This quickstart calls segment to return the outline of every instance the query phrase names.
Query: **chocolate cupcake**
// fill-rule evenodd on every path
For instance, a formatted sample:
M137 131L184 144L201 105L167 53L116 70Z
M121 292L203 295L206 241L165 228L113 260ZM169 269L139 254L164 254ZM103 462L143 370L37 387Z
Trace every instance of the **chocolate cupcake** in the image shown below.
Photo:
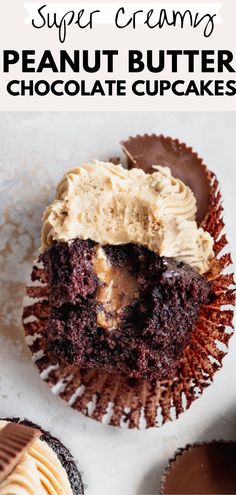
M170 461L169 465L166 469L161 482L161 495L191 495L195 494L199 495L234 494L236 493L236 442L215 442L190 445L176 453L175 457Z
M42 378L71 406L96 419L116 425L127 425L131 427L154 426L178 416L204 389L211 381L214 373L220 366L225 352L219 349L217 340L227 345L230 335L228 328L232 323L232 310L220 309L223 304L234 304L233 276L221 273L231 262L230 255L218 256L227 243L225 235L219 236L223 227L221 200L215 175L208 171L196 154L186 147L189 161L189 168L194 167L203 169L202 175L211 193L201 226L196 224L197 206L194 192L181 180L172 175L171 167L154 165L152 174L136 168L126 170L121 165L99 162L84 164L66 173L58 186L56 199L46 210L43 221L41 255L33 270L23 317L27 340ZM173 151L182 155L184 146L174 142Z
M136 169L127 171L120 165L96 162L92 164L85 164L65 174L57 190L57 198L46 210L43 221L42 238L42 261L48 277L50 316L48 321L46 351L52 362L62 365L75 364L83 368L122 373L134 378L168 379L174 376L184 348L189 341L202 304L208 301L211 285L200 275L209 269L213 254L213 241L210 235L196 225L194 219L196 208L194 196L182 182L172 177L169 169L158 167L152 175Z
M44 495L50 494L57 495L78 495L84 493L81 477L76 464L71 454L61 442L42 429L27 420L21 421L18 419L10 419L8 420L0 420L0 495L7 495L11 494L18 495L27 495L31 494Z

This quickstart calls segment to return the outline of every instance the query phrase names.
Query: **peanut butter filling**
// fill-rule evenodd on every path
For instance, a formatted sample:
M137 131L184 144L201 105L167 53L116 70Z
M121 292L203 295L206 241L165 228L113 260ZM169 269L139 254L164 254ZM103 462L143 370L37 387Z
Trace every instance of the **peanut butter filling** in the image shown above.
M126 267L118 267L111 264L102 247L98 247L94 259L94 270L99 280L100 284L97 290L96 299L98 304L97 319L97 325L105 329L110 330L116 327L120 320L123 308L131 304L134 300L138 298L138 284L137 280L129 271Z

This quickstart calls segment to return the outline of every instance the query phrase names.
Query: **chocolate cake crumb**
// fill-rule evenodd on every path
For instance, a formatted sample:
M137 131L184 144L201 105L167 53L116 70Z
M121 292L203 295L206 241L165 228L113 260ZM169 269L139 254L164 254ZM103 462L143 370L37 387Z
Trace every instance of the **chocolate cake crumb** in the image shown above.
M90 296L96 291L96 276L93 271L92 256L93 258L95 242L91 241L84 241L77 239L76 242L68 243L56 243L53 248L44 254L41 258L47 271L50 273L49 285L50 291L50 304L54 307L59 307L63 304L80 302L81 300Z
M50 293L51 312L48 324L46 351L52 361L61 365L76 364L82 368L97 368L110 372L118 371L134 378L160 379L168 379L174 376L184 349L189 341L202 304L207 303L210 292L210 285L206 280L188 265L170 258L161 257L141 246L131 244L103 247L110 264L128 269L137 280L139 296L128 306L123 308L116 327L109 330L99 327L97 321L98 304L96 300L96 292L100 282L94 273L93 258L96 246L94 242L76 239L68 243L55 243L41 258L48 273Z

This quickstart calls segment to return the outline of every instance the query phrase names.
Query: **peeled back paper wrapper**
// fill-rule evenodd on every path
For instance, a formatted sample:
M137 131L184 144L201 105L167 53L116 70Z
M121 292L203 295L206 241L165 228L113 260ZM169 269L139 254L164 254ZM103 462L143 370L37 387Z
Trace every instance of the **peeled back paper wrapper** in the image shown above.
M190 344L186 347L174 379L162 381L148 381L144 379L136 379L114 373L110 374L97 370L80 369L75 365L61 366L51 362L45 353L47 320L49 315L47 273L39 262L35 263L27 289L23 315L23 321L27 343L31 351L33 360L42 378L49 386L54 394L60 397L70 406L87 416L106 424L128 428L146 428L160 426L167 421L175 419L186 410L213 380L215 372L221 368L223 359L227 352L229 340L233 332L233 311L232 307L235 303L235 289L231 255L227 251L228 242L224 233L223 210L218 182L214 173L208 170L196 153L177 140L154 135L150 136L136 137L122 143L123 149L130 144L140 148L147 163L149 148L146 144L150 141L155 150L155 162L163 166L168 165L175 177L175 169L170 166L172 162L178 165L177 176L191 187L195 173L199 191L199 180L208 195L199 223L214 239L214 258L209 271L203 276L210 281L214 296L213 301L203 306L192 334ZM149 166L153 164L151 155ZM181 172L181 163L183 163L183 172ZM189 181L189 169L192 177ZM146 154L142 150L145 145Z

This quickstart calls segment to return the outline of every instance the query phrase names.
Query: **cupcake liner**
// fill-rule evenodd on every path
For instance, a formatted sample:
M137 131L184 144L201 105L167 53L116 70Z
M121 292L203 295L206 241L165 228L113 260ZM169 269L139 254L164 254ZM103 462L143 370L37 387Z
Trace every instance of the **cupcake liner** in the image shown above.
M170 493L184 493L183 492L182 481L187 469L185 464L181 473L181 464L182 456L185 456L185 463L187 458L190 462L188 467L189 473L189 478L191 478L191 483L194 483L195 487L194 493L213 493L235 493L235 485L234 487L234 491L232 491L232 480L230 479L229 472L225 473L223 479L222 465L219 469L220 480L224 487L224 491L220 491L218 486L218 490L213 492L213 487L211 487L211 480L214 479L217 473L214 472L211 449L221 450L222 461L226 463L228 469L228 460L225 456L225 448L230 449L230 461L231 463L230 470L234 472L234 480L235 478L235 469L232 465L233 462L235 466L235 461L236 441L215 440L205 442L200 442L186 445L186 447L178 449L168 463L165 469L161 480L160 489L160 495L166 495ZM200 461L198 460L197 465L195 459L190 459L190 455L196 447L205 448L205 457L200 457ZM211 458L211 463L208 474L203 470L204 468L204 458L206 462L206 458ZM204 479L204 483L208 483L208 487L211 491L202 491L201 480L202 482L201 476ZM171 488L167 485L171 479L172 485ZM188 490L184 492L185 493L190 493L190 487L188 486ZM191 467L193 467L192 473L194 477L192 481L191 471ZM177 465L177 473L173 471ZM173 491L173 485L174 483L175 491ZM178 486L180 481L181 486ZM199 473L197 470L199 467ZM171 476L173 477L172 481Z
M197 323L193 331L191 341L187 347L181 360L176 377L171 380L152 382L142 379L135 379L116 374L110 374L96 370L85 370L73 365L63 367L51 362L44 352L46 339L45 333L49 312L47 276L41 264L37 262L33 268L31 279L27 287L27 295L24 303L23 322L27 342L31 352L33 360L39 371L41 377L51 388L53 393L63 399L67 404L85 415L103 423L126 428L146 428L160 426L167 421L175 419L189 407L195 399L199 397L207 386L211 383L215 372L221 368L223 358L227 353L229 340L233 332L233 311L232 307L235 303L235 289L231 256L227 251L228 242L224 230L224 223L222 218L223 210L218 182L215 175L202 164L202 160L198 159L199 166L204 167L210 190L209 206L207 214L202 224L214 238L214 250L216 258L210 270L205 276L211 283L215 296L213 302L202 307ZM187 146L178 142L179 150ZM176 139L173 145L176 149Z

